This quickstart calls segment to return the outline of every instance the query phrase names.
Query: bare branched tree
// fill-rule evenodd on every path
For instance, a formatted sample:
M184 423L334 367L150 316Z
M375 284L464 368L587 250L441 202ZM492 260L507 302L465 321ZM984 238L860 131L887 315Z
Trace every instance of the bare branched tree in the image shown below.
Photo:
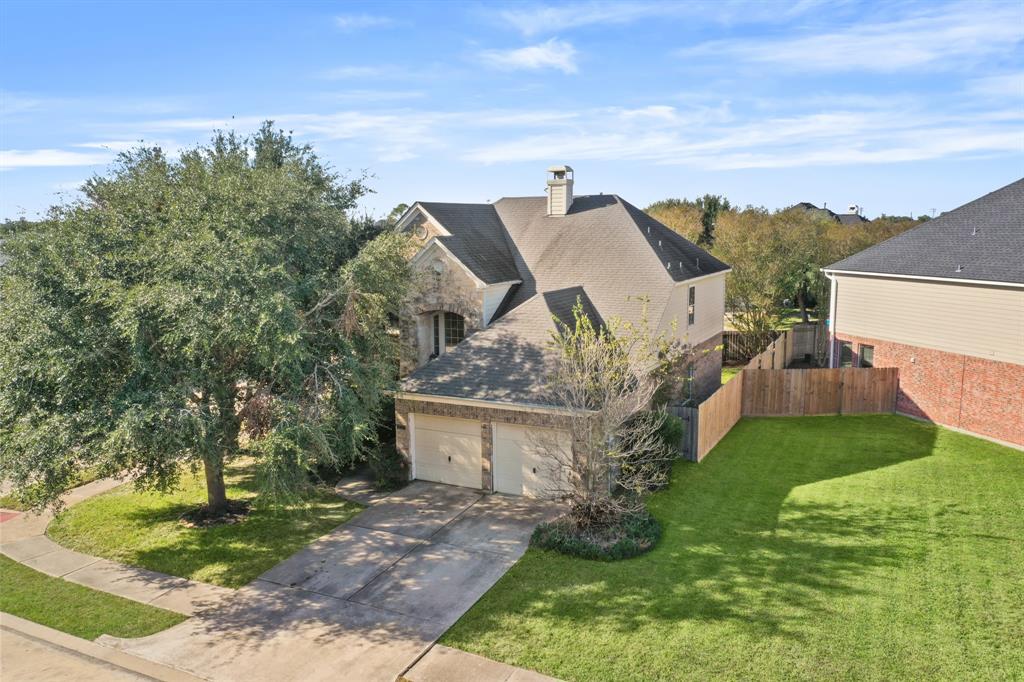
M566 430L570 433L571 444L556 432L536 432L534 445L545 463L549 496L569 499L572 518L580 528L601 525L643 508L643 496L665 483L670 462L677 454L663 443L659 433L667 414L662 410L652 408L652 400L659 389L692 354L684 344L650 332L646 321L646 303L641 321L637 325L613 319L605 326L596 326L579 301L573 309L574 321L567 323L556 320L558 332L553 335L554 360L548 377L547 394L550 401L561 409Z

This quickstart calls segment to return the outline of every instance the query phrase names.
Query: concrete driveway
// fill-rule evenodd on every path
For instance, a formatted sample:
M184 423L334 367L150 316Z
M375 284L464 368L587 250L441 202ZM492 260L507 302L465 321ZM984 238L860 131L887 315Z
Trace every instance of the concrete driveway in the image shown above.
M133 640L101 639L104 643L211 680L324 680L328 679L393 680L485 593L525 551L534 525L559 513L556 505L503 495L483 495L472 490L416 481L395 494L375 499L361 514L264 574L251 584L184 623L154 636Z

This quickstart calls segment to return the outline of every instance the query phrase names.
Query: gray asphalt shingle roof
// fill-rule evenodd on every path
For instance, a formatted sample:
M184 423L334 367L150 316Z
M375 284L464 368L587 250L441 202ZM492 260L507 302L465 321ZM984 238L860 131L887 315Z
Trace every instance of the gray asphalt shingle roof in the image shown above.
M503 198L493 204L457 204L419 203L452 234L453 246L441 239L461 261L461 252L476 261L466 263L483 281L523 280L510 291L488 328L477 331L443 355L413 372L403 383L403 391L505 402L542 403L551 334L556 331L552 316L569 323L578 296L589 318L601 325L613 316L632 323L640 322L646 300L647 317L653 326L661 319L677 282L728 270L728 266L615 195L575 196L569 212L563 216L547 216L547 197ZM491 261L485 252L494 245ZM477 268L492 278L482 277Z
M512 281L522 279L514 263L505 229L492 205L429 202L418 203L450 232L451 236L439 237L440 241L483 282L490 284Z
M887 274L1018 283L1024 283L1024 178L892 238L831 265L825 269Z
M551 357L548 345L556 329L550 311L541 295L537 295L513 310L487 328L473 333L453 348L412 373L403 383L403 391L449 397L517 403L544 404L544 385Z

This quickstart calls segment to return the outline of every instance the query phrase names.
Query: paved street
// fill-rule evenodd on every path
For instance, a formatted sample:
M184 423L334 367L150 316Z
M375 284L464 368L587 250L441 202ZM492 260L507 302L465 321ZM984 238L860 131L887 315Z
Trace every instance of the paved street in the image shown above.
M0 633L0 677L6 682L34 681L39 682L64 682L71 680L78 682L114 682L149 679L95 659L77 654L63 648L32 638L11 630L3 629Z

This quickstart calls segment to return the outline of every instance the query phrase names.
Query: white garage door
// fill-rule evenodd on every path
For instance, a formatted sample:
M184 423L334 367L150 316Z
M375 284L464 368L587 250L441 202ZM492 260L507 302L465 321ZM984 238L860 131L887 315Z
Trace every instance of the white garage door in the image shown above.
M480 421L416 414L413 417L413 443L414 477L418 479L474 488L481 488L481 466L482 454Z
M494 485L497 492L536 497L541 497L564 487L567 471L556 464L558 460L566 462L571 455L571 440L569 434L563 431L506 424L494 424ZM551 447L556 447L561 454L557 460L544 452Z

